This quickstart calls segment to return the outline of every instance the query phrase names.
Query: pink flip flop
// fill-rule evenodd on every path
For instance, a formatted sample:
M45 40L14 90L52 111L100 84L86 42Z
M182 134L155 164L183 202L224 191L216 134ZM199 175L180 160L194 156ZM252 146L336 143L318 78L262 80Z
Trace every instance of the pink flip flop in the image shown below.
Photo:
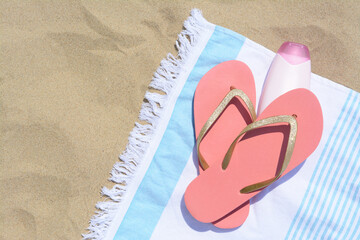
M199 148L200 152L204 151L203 155L199 154L200 164L207 169L196 178L188 187L184 196L186 205L191 214L198 220L202 222L213 222L218 220L219 224L231 218L225 216L230 213L238 214L242 219L246 219L248 212L243 209L249 206L247 202L264 188L303 162L316 148L320 140L322 132L322 114L320 105L315 95L306 89L296 89L282 95L272 102L257 119L236 133L232 133L235 140L226 144L231 147L225 151L225 157L221 157L224 149L218 150L222 152L213 158L212 162L208 161L205 144ZM230 118L228 124L219 129L219 134L229 128L228 132L234 132L236 123ZM208 127L209 131L203 139L201 146L213 130L215 125ZM228 106L217 120L216 124L225 116ZM256 98L253 94L247 99ZM219 149L218 145L211 145L215 148ZM201 133L197 129L197 135ZM209 164L200 163L205 161Z
M256 92L254 80L252 73L248 66L244 63L239 61L233 60L219 64L206 73L200 81L196 89L194 100L194 114L195 130L197 139L201 130L221 101L233 88L240 89L247 95L255 109ZM223 159L231 143L237 135L242 129L253 121L255 113L251 113L249 109L241 98L233 97L221 115L211 127L201 142L199 150L209 167L219 159ZM213 223L216 226L220 228L232 228L240 226L246 220L249 210L249 201L239 210L235 211L224 218ZM199 173L202 174L204 170L199 162Z

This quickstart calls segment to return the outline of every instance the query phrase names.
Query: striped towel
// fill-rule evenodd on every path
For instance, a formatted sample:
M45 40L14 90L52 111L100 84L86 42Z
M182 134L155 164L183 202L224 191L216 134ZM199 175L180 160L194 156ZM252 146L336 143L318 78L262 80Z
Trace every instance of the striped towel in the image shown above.
M201 223L195 220L186 209L183 198L186 187L197 175L197 158L195 148L193 117L193 97L197 84L203 75L213 67L222 62L235 59L245 62L253 72L256 84L258 102L264 80L275 53L239 34L206 21L198 10L193 10L190 17L184 24L184 29L176 43L180 54L176 59L170 55L163 61L155 74L150 86L165 93L148 92L138 119L149 122L148 126L137 123L129 138L129 144L112 171L111 180L117 183L112 189L103 188L103 192L110 200L96 205L100 210L91 221L88 234L84 235L84 239L128 239L132 240L153 239L292 239L360 239L360 104L360 97L359 93L312 73L311 90L316 94L322 106L324 119L324 129L321 141L315 152L301 165L251 199L250 212L246 221L241 227L229 230L219 229L210 224Z

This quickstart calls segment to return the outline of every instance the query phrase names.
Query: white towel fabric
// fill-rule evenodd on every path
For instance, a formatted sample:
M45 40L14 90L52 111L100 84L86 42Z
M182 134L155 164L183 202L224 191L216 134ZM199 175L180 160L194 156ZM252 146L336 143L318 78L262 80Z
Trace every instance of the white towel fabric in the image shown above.
M221 62L235 59L245 62L251 69L255 78L258 103L265 77L275 53L239 34L207 22L198 10L193 10L192 15L184 24L185 29L179 36L178 45L180 59L167 58L155 74L151 87L164 91L166 95L147 93L146 97L150 102L145 103L140 114L140 119L146 120L153 125L142 126L138 124L130 136L127 151L120 157L125 163L115 164L111 179L118 183L127 182L124 195L122 185L118 184L112 189L104 189L104 193L116 201L100 203L101 212L93 218L90 228L92 232L84 237L91 239L198 239L210 240L229 239L360 239L360 102L359 93L312 73L311 89L317 96L322 106L324 119L324 129L321 141L315 152L301 165L251 199L250 212L246 222L239 228L228 230L218 229L212 225L198 222L187 211L183 198L186 187L197 175L197 157L194 150L195 143L194 130L192 119L192 102L197 83L206 72ZM127 170L126 178L121 174Z

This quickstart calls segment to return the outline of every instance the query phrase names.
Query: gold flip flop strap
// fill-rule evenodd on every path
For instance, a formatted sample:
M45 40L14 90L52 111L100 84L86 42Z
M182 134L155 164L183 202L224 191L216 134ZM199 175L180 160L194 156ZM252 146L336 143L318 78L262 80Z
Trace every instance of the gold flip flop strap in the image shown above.
M283 163L279 172L276 176L270 179L247 186L240 190L241 193L249 193L266 187L277 180L282 174L285 170L289 163L293 152L297 133L297 125L296 116L282 115L271 117L256 121L246 126L235 139L230 146L226 154L222 163L222 167L225 171L229 163L234 150L235 146L240 138L242 136L246 133L257 128L272 124L281 123L289 123L290 127L289 137L286 151Z
M202 155L199 150L200 143L205 135L211 127L213 124L221 114L232 99L237 96L241 98L244 102L249 110L251 115L252 121L255 121L256 117L256 115L255 110L251 101L247 95L242 91L239 89L232 89L223 99L206 122L202 128L197 139L197 150L199 161L200 164L203 169L204 170L208 168L209 166Z

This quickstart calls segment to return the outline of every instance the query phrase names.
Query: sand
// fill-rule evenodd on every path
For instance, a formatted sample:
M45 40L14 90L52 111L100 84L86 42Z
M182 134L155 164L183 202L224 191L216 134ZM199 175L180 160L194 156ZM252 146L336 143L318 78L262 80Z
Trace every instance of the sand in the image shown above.
M94 204L101 200L100 190L103 185L111 186L107 181L109 172L126 145L128 135L134 125L146 90L154 72L168 52L176 53L174 43L191 8L196 7L202 9L205 18L214 23L234 30L275 51L286 40L301 42L310 47L314 72L360 92L359 69L359 18L360 14L359 3L346 1L315 2L311 1L288 2L238 1L114 1L0 1L1 22L0 29L1 50L0 115L1 122L0 181L1 208L0 215L0 240L25 239L79 239L95 210Z

